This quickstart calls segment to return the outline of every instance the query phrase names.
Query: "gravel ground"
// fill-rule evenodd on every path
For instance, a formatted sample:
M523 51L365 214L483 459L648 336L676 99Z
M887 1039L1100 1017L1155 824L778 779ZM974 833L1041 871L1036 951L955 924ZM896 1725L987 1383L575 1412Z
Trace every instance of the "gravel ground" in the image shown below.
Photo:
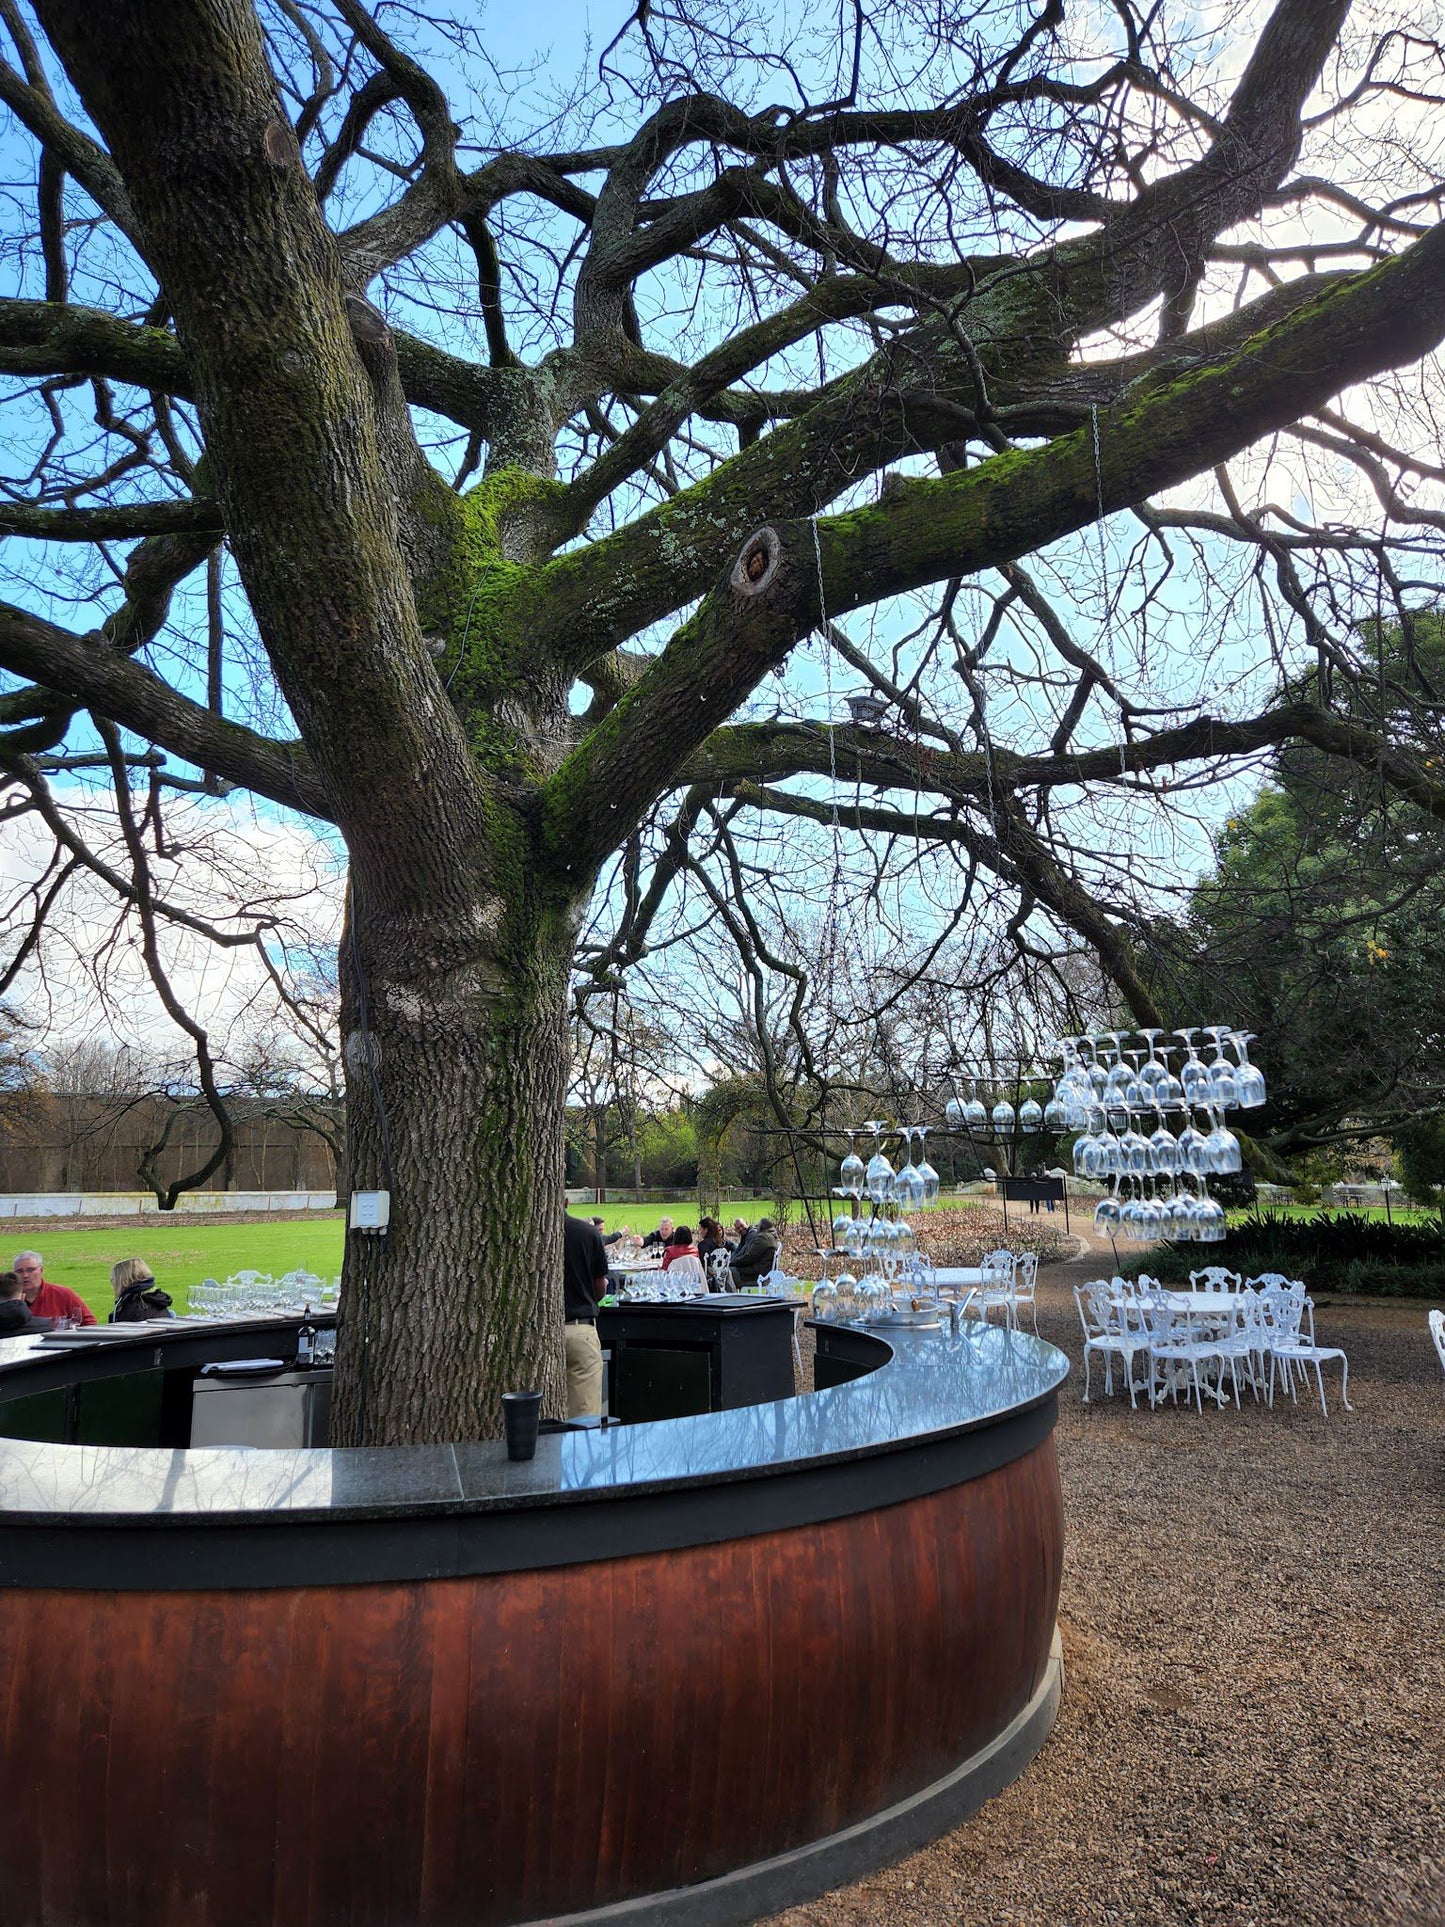
M1080 1371L1063 1387L1057 1440L1067 1520L1060 1620L1067 1676L1055 1733L1026 1775L962 1827L895 1867L774 1918L777 1927L851 1927L884 1922L923 1927L1073 1927L1073 1923L1228 1923L1230 1927L1392 1927L1445 1921L1445 1388L1420 1303L1319 1300L1318 1339L1349 1351L1352 1414L1338 1406L1339 1370L1327 1377L1328 1423L1315 1404L1235 1410L1131 1412L1125 1398L1082 1404ZM1067 1286L1112 1267L1086 1259L1040 1275L1039 1331L1079 1360L1080 1334Z

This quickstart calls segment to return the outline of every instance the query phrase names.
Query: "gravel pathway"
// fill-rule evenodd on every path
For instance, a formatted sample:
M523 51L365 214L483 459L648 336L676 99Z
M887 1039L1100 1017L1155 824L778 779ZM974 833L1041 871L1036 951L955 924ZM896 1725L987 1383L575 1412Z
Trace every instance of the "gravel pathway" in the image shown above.
M971 1821L893 1869L775 1917L776 1927L942 1927L1073 1927L1073 1923L1228 1923L1230 1927L1422 1927L1445 1919L1445 1389L1420 1303L1320 1300L1318 1341L1348 1349L1353 1414L1338 1406L1339 1368L1326 1381L1330 1420L1315 1405L1235 1410L1132 1412L1122 1399L1081 1405L1081 1372L1063 1388L1057 1437L1066 1512L1066 1553L1060 1618L1067 1676L1056 1732L1028 1773ZM1039 1331L1079 1360L1081 1340L1068 1285L1112 1268L1088 1259L1051 1267L1039 1286Z

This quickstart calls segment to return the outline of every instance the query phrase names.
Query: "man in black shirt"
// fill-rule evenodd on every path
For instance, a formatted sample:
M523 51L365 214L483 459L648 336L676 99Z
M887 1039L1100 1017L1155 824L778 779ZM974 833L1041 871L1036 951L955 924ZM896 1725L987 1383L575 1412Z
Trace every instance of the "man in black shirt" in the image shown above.
M608 1288L606 1250L595 1226L568 1215L564 1222L564 1315L569 1417L600 1416L603 1369L600 1343L596 1328L597 1304Z

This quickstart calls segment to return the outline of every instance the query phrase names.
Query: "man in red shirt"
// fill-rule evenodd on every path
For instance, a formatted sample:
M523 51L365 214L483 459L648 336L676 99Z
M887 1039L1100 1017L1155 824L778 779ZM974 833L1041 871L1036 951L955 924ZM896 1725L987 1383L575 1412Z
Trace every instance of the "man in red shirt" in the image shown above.
M83 1326L95 1325L97 1321L94 1314L79 1295L67 1287L46 1281L43 1276L43 1260L37 1251L23 1251L16 1256L13 1267L21 1282L23 1295L33 1315L42 1318L68 1318Z

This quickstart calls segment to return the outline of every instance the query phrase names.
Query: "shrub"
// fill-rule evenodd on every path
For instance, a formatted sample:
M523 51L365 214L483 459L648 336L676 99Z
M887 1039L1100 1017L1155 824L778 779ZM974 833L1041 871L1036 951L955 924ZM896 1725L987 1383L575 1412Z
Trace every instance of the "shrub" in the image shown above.
M1122 1271L1133 1277L1144 1271L1166 1283L1184 1282L1190 1272L1218 1262L1249 1277L1273 1270L1302 1279L1312 1288L1356 1295L1445 1298L1445 1230L1436 1224L1390 1223L1350 1213L1322 1213L1310 1219L1290 1218L1269 1210L1232 1227L1224 1242L1214 1245L1161 1245L1122 1262Z

